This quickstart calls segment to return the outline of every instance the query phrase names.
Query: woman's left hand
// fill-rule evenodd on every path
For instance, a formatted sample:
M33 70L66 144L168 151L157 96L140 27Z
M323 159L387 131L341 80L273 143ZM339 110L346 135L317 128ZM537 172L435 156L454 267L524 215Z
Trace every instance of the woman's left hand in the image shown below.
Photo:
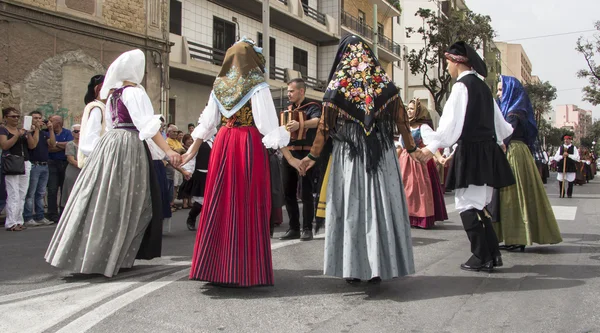
M172 150L170 150L166 153L169 158L170 162L174 167L178 167L180 166L182 162L182 158L180 154Z

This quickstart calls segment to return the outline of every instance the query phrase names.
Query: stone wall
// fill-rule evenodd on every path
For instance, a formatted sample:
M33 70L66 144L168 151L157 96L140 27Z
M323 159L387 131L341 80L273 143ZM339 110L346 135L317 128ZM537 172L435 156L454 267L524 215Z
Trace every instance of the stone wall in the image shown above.
M105 0L103 6L103 14L106 24L112 27L141 34L145 34L146 30L146 15L145 0Z
M56 0L14 0L14 1L23 3L32 6L42 8L48 10L56 10Z

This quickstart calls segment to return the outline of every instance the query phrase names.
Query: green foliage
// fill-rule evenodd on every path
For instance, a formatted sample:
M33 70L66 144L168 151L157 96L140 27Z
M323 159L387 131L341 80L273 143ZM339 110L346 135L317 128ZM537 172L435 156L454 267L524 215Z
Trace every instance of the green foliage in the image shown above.
M535 112L535 118L538 123L539 124L543 118L541 117L552 110L551 102L557 98L557 89L553 86L547 81L542 82L530 84L529 83L524 86L527 92L532 104L533 108Z
M423 46L420 50L412 49L406 57L412 75L421 75L423 84L433 96L436 110L440 114L442 114L442 103L449 92L451 80L450 76L446 71L446 61L444 55L449 46L458 41L465 41L476 49L481 48L485 40L491 40L496 35L491 25L491 17L477 14L469 10L461 11L451 11L448 17L438 15L436 11L421 8L414 14L422 19L423 25L419 27L406 27L407 38L417 33L422 35Z
M596 63L595 59L600 56L600 35L596 35L592 40L584 40L583 37L578 38L576 50L584 56L588 67L579 71L576 75L580 78L584 78L588 80L588 86L583 88L584 100L589 102L594 105L600 105L600 66ZM595 27L600 33L600 21L595 22Z

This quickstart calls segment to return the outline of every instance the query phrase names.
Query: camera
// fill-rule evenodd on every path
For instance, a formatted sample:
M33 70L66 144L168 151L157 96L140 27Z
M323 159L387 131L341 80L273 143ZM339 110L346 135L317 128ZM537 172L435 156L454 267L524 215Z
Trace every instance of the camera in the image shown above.
M47 125L49 121L47 120L43 120L43 122L46 126Z

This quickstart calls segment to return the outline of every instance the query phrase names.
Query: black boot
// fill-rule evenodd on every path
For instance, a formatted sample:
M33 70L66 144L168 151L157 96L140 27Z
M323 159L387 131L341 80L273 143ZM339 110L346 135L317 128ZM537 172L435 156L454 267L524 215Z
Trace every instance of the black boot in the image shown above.
M471 250L473 257L466 263L461 265L461 269L474 270L476 271L481 270L487 270L491 265L493 268L493 260L487 240L484 225L476 209L471 209L460 213L460 214L463 225L471 244Z
M568 198L572 198L574 183L575 182L570 182L568 183L567 192L567 196Z
M558 182L559 186L559 197L562 198L564 197L563 192L563 182L560 181Z
M491 216L485 207L484 209L480 214L485 229L486 239L489 247L489 251L492 256L493 260L493 267L499 267L503 266L502 258L499 246L499 242L495 231L492 223Z
M195 225L199 215L200 214L202 209L202 205L196 202L194 202L192 206L188 215L187 222L186 222L188 230L192 231L196 230L196 229Z

